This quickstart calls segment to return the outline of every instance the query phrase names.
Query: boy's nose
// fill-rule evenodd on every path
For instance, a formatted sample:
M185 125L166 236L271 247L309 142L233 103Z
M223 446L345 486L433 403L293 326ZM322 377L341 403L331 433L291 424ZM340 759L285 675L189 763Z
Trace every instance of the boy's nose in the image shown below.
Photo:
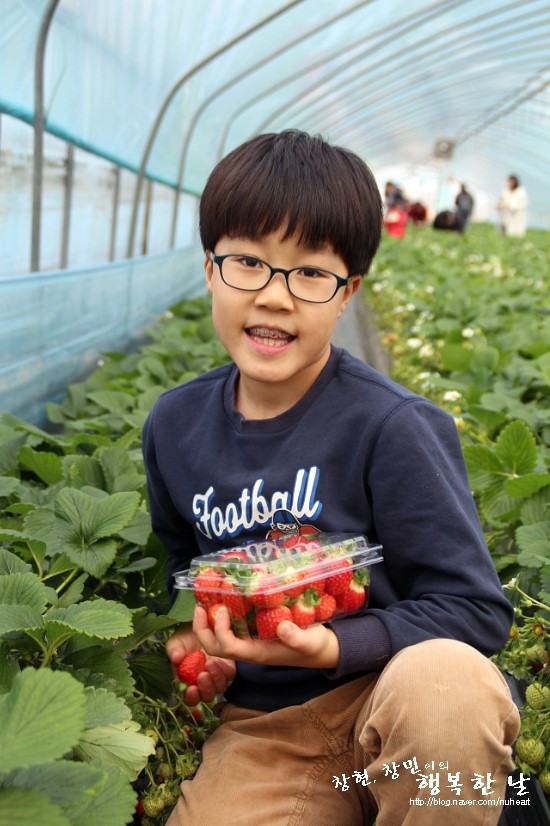
M288 288L284 274L280 272L276 272L266 286L256 293L256 302L261 305L275 305L292 308L294 299Z

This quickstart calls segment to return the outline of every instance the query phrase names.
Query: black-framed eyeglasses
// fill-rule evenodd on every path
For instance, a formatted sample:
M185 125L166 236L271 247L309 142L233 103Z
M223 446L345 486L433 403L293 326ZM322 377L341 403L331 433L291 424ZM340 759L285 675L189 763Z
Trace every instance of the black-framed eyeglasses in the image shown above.
M236 289L246 291L259 291L267 285L278 272L284 276L289 291L295 298L313 303L327 303L336 295L337 291L348 283L350 277L344 278L328 271L311 266L303 266L288 270L278 267L273 267L266 262L254 256L243 254L235 254L219 255L209 252L208 254L212 262L218 265L221 277L225 284Z

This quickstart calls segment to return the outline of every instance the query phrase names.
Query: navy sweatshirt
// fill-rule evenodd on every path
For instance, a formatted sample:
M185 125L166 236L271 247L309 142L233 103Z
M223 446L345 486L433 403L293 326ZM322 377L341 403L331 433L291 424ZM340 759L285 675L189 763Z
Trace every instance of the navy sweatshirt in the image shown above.
M383 561L372 566L369 607L361 613L328 623L340 640L340 661L333 671L238 663L238 674L226 693L226 699L246 707L270 710L306 701L366 672L378 671L402 648L437 636L461 640L490 656L505 643L514 614L502 590L483 536L470 488L454 420L433 403L407 390L341 349L332 348L330 358L314 385L294 407L270 420L245 420L234 407L237 366L228 364L167 392L158 399L144 426L143 445L153 529L167 550L170 574L187 567L191 558L269 534L273 530L348 532L360 534L383 546Z

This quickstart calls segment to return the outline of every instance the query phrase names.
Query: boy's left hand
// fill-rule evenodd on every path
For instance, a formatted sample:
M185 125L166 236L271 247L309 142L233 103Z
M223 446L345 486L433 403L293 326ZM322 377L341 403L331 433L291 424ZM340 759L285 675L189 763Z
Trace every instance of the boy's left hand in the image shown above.
M197 606L194 613L193 630L203 649L210 655L261 664L331 669L337 666L339 658L339 644L337 636L330 628L318 623L303 629L288 620L283 620L277 628L277 640L266 640L236 637L231 628L229 613L225 610L218 613L214 630L210 628L204 608Z

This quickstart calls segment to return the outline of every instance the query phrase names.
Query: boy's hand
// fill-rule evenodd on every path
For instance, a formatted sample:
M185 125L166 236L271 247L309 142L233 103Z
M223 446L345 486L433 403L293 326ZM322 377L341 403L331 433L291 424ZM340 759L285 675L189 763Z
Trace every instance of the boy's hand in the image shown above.
M277 628L277 640L245 639L236 637L230 626L230 618L227 610L219 611L214 630L209 627L206 611L198 605L194 613L193 630L202 648L209 654L249 662L263 664L331 669L337 666L339 658L339 642L333 631L325 626L317 623L304 629L287 620L282 621Z
M237 673L234 661L213 656L207 658L204 671L199 674L196 686L189 686L185 694L185 702L192 707L202 701L207 702L213 701L218 694L223 694ZM191 630L180 630L168 639L165 647L167 655L173 667L175 674L178 665L187 655L201 647L197 638Z

